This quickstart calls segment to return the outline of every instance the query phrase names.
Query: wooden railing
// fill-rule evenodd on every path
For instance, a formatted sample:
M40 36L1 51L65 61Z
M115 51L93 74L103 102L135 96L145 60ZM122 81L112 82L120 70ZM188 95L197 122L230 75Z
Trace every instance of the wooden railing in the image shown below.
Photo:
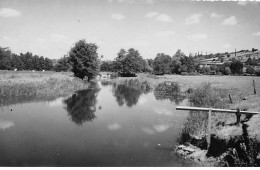
M241 114L251 114L255 115L256 114L260 114L259 112L245 111L240 111L240 109L234 110L221 109L209 108L193 107L182 106L178 106L177 105L176 110L181 110L198 111L207 111L208 113L208 132L207 139L208 149L210 145L211 129L211 113L214 112L218 112L231 113L236 114L237 120L236 124L238 125L240 124L240 120Z

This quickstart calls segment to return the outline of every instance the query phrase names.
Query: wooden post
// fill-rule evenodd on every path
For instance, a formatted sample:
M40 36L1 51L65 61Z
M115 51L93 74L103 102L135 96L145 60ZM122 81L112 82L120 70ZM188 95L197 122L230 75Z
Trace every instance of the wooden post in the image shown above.
M240 124L240 119L241 115L240 110L241 109L237 108L236 116L237 118L237 120L236 123L238 127Z
M209 108L208 117L208 129L207 144L208 144L207 149L209 149L211 141L211 116L212 110L213 109Z
M254 94L256 94L255 81L253 78L253 82Z
M229 98L231 103L233 103L232 99L230 94L229 93Z

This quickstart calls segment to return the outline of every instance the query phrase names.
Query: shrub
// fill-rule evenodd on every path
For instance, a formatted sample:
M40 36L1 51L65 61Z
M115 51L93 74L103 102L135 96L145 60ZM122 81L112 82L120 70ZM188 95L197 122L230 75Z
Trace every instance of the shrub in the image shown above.
M199 88L194 89L193 93L190 94L189 98L190 104L196 107L208 107L223 108L226 106L225 102L221 99L225 97L226 96L221 96L221 95L218 91L218 90L211 88L211 84L209 83L205 83L201 85L203 86L197 87Z
M174 82L169 82L165 81L167 82L160 83L155 89L156 92L160 92L162 94L176 94L180 93L180 87L178 83Z
M259 70L254 73L258 76L260 76L260 70Z
M255 74L255 71L253 67L252 66L248 66L246 70L246 73L251 74Z

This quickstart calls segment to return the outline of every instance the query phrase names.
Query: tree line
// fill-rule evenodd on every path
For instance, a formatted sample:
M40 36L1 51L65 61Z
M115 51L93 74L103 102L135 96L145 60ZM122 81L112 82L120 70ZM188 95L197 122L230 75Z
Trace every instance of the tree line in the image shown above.
M123 76L127 73L132 76L138 73L144 72L148 72L152 73L156 75L173 74L190 75L203 74L210 75L208 74L229 75L240 75L243 73L243 69L244 65L241 61L234 58L226 62L222 65L214 65L208 66L204 65L200 62L200 58L197 58L191 55L187 56L179 49L176 53L172 56L162 53L158 53L154 59L143 60L138 51L133 49L129 49L127 54L124 49L121 49L116 59L112 61L102 61L100 68L100 71L116 72ZM249 74L255 74L253 66L257 65L256 60L252 60L251 62L250 57L246 63L247 67L246 72ZM134 59L133 56L138 56ZM220 56L220 60L223 61L221 57Z
M0 70L39 70L37 71L46 70L53 70L53 63L51 59L45 57L45 59L43 56L33 55L32 53L28 52L24 54L22 53L19 54L21 55L13 54L9 48L4 48L0 47Z
M59 59L57 63L53 64L53 61L42 56L40 57L29 52L20 55L12 54L9 48L0 48L0 70L10 70L14 69L21 70L43 70L66 71L72 71L76 77L83 79L86 78L90 80L99 74L99 71L113 72L120 76L135 76L139 73L151 73L156 75L173 74L190 75L203 74L240 75L243 73L243 63L239 60L233 58L221 65L202 66L201 57L189 55L190 56L185 55L179 48L173 56L162 53L158 53L154 59L143 59L143 58L137 49L131 48L127 50L121 49L114 60L102 61L102 56L100 57L97 52L98 46L93 43L87 43L85 39L77 41L67 55ZM257 74L254 69L253 66L257 65L257 60L249 58L246 63L248 66L246 70L249 74ZM223 57L218 53L218 57L223 63Z

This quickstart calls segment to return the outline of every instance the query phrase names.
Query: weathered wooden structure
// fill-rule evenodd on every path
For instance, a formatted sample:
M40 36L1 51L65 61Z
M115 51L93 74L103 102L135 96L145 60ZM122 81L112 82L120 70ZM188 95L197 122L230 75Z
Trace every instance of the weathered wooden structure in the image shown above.
M207 137L208 149L210 145L211 128L211 113L214 112L218 112L231 113L236 114L237 120L236 119L236 124L238 125L240 124L240 120L241 114L260 114L259 112L245 111L240 111L240 109L234 110L223 109L209 108L193 107L182 106L178 106L177 105L176 110L181 110L198 111L207 111L208 113L208 132Z

